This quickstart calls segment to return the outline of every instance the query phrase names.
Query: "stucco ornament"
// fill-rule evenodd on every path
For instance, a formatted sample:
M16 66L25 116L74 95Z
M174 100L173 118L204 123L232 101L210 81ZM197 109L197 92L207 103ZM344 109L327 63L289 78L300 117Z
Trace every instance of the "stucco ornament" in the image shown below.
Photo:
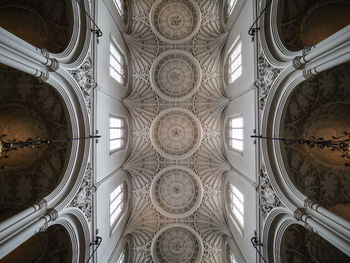
M265 219L268 213L275 207L283 206L282 205L282 204L277 196L274 191L272 187L269 179L264 165L261 166L260 177L260 184L258 188L259 197L260 201L260 207L263 218Z
M189 53L185 51L176 50L172 50L163 53L156 59L152 66L150 76L152 87L157 93L160 96L165 99L178 101L187 99L193 95L199 87L201 82L201 69L198 61Z
M155 236L152 242L152 255L154 262L161 263L170 262L175 263L179 262L184 263L195 263L200 262L203 254L203 244L199 236L195 231L195 230L188 226L183 224L171 224L159 231Z
M156 36L162 40L173 44L186 42L194 36L198 32L200 25L201 17L201 13L199 8L197 4L190 0L157 0L152 7L150 15L151 27Z
M91 102L92 98L91 97L92 89L96 86L96 82L93 78L93 68L92 59L90 54L88 54L88 56L80 67L80 68L70 71L70 72L73 77L78 83L81 89L82 93L84 97L85 103L89 113L90 113L91 106Z
M163 215L173 218L182 218L191 215L199 206L201 202L203 194L203 188L200 180L196 174L189 168L182 166L170 166L160 171L158 174L153 180L151 188L151 200L156 209Z
M281 69L277 68L275 68L269 64L264 55L262 54L261 53L258 59L258 77L254 84L259 90L259 109L263 111L266 101L268 95L272 84L281 71Z
M73 200L71 204L71 206L79 208L85 215L89 222L91 221L92 209L92 193L96 190L94 186L93 185L93 169L91 163L88 163L84 176L83 181L79 190L79 191Z
M193 113L185 109L179 108L171 108L161 112L154 120L151 127L151 141L156 150L163 156L169 159L175 160L176 159L183 159L192 155L199 147L202 139L202 128L200 122Z

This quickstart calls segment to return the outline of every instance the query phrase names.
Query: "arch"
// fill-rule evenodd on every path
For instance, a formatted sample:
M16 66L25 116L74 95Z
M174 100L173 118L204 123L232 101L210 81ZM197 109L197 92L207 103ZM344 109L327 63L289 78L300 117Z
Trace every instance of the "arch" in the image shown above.
M294 262L306 262L329 263L344 263L349 262L350 258L330 243L317 234L310 230L308 230L302 226L298 224L290 224L283 232L281 240L279 249L280 253L280 260L287 263Z
M53 139L62 139L71 137L70 119L66 105L60 95L52 86L42 82L32 76L5 66L0 66L1 81L0 104L0 134L4 136L0 139L5 142L10 140L25 141L30 138L35 139L39 137L44 140ZM1 214L7 216L2 216L2 221L22 210L40 201L56 188L65 173L70 153L70 143L56 143L51 145L42 145L38 148L26 148L13 151L7 153L3 151L0 160L1 173L0 194Z
M333 136L337 137L342 136L344 131L350 131L350 122L347 115L350 111L350 93L346 88L350 81L350 64L348 63L336 67L323 72L313 78L297 85L289 95L283 108L280 131L280 137L296 139L303 138L309 139L312 136L319 138L329 139ZM350 160L341 157L341 153L327 149L311 148L305 144L301 145L296 142L287 142L281 144L281 152L288 176L297 189L305 196L314 200L319 204L327 208L342 204L350 204L350 197L347 192L350 186L349 174L350 167L344 167ZM344 206L340 208L333 211L344 211L348 206Z
M49 227L46 231L40 232L36 235L27 240L22 244L6 256L0 260L0 262L7 263L24 262L60 262L65 263L72 262L72 247L70 235L68 231L63 226L59 225L54 225Z
M0 7L0 26L33 45L42 49L46 49L52 53L61 53L66 49L70 42L73 30L73 17L71 1L63 0L57 1L51 0L43 2L33 1L21 1L15 0L8 3L2 3Z

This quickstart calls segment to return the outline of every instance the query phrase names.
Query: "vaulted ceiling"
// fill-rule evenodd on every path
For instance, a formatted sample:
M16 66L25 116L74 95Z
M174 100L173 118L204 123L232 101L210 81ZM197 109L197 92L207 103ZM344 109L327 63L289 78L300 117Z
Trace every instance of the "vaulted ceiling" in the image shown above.
M230 234L225 218L224 186L225 174L231 168L225 157L223 149L223 112L229 101L224 95L222 82L223 78L221 54L227 35L223 28L222 7L219 1L213 0L186 1L182 0L161 1L133 0L130 4L130 17L129 32L124 36L130 52L129 68L131 93L123 101L130 113L132 145L123 168L130 173L131 183L131 215L126 227L126 231L131 251L131 262L149 262L152 257L155 262L225 262L225 237Z

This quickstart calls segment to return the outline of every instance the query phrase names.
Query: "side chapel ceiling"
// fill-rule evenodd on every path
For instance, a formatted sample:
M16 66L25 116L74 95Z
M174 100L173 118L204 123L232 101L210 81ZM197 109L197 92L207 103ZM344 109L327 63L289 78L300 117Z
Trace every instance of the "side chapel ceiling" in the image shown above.
M123 35L129 50L130 93L123 101L131 114L131 146L123 168L129 172L131 180L131 214L126 229L130 250L130 262L225 262L225 239L230 232L225 220L224 185L225 174L231 167L224 157L223 150L222 113L229 101L224 95L222 83L221 54L227 35L223 28L221 2L216 0L133 0L128 3L131 11L128 34Z

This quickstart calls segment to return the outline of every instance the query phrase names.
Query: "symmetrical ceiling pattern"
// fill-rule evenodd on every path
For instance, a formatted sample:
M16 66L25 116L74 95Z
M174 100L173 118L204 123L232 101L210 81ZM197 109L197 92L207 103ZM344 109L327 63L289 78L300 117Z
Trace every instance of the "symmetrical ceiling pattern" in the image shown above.
M225 218L224 193L224 183L225 173L232 168L224 157L223 148L222 113L229 101L223 94L221 64L221 52L227 36L223 29L221 14L221 2L214 0L168 0L164 1L140 0L130 1L131 13L129 34L123 35L130 52L130 60L129 65L131 90L128 97L123 100L131 115L131 122L132 145L123 168L130 173L131 181L131 215L126 228L126 232L131 250L130 257L132 262L225 262L225 236L230 234Z

